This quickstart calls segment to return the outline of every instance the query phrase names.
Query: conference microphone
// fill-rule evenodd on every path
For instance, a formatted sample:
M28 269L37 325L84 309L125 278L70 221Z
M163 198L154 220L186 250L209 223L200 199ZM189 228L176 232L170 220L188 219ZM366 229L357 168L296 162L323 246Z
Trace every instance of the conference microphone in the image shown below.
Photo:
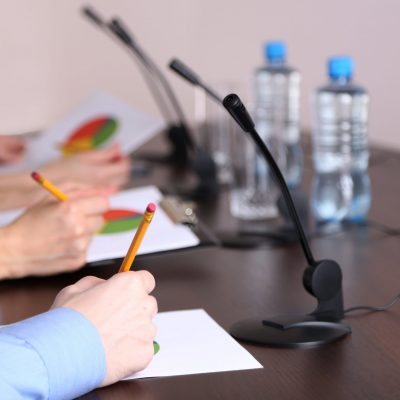
M317 308L308 315L293 316L289 315L276 316L267 320L260 318L251 318L234 324L231 329L231 334L238 339L260 344L265 344L278 347L302 347L317 346L335 341L343 338L352 331L349 326L337 322L344 318L342 284L342 274L340 266L334 260L315 260L310 247L290 192L281 171L266 145L257 132L253 120L239 97L235 94L231 94L221 100L219 96L203 83L199 77L179 60L175 59L168 66L193 85L200 86L216 100L222 104L244 132L250 135L271 169L282 194L286 209L294 227L308 265L303 274L303 285L307 292L317 299Z
M87 18L103 31L117 40L134 55L135 60L138 62L139 69L161 114L168 123L167 133L171 146L171 154L166 157L148 157L153 161L167 161L179 164L186 164L189 159L189 152L194 151L194 144L186 124L181 110L175 99L171 102L167 92L163 88L164 86L159 85L159 76L157 73L157 67L139 46L131 33L125 27L120 20L114 19L110 22L106 22L92 7L86 6L82 8L83 15Z
M239 97L235 94L230 94L223 99L223 105L244 132L248 133L256 144L271 169L282 192L287 208L297 232L304 255L308 265L303 274L303 284L305 289L318 300L317 308L309 314L304 316L295 316L287 315L277 316L267 320L260 318L253 318L238 322L231 327L231 334L238 339L255 343L281 347L302 347L317 346L333 342L342 338L351 332L351 328L338 322L344 317L343 309L342 274L340 266L334 260L315 260L305 234L290 193L282 173L266 145L257 132L253 121Z
M117 18L113 18L108 25L110 29L127 47L131 49L134 53L142 62L154 77L160 84L175 114L180 127L184 130L186 143L190 150L194 150L194 142L189 131L187 123L183 111L171 86L163 73L157 65L152 59L139 45L123 22Z
M83 14L99 27L123 44L139 63L140 69L153 96L164 118L169 122L168 137L173 149L170 155L162 159L152 156L148 157L149 160L158 161L167 160L179 165L189 164L197 177L198 184L193 188L178 191L183 196L198 200L214 197L218 191L217 172L215 164L210 155L198 146L193 139L185 119L183 111L171 86L159 67L139 45L122 21L114 17L110 22L106 22L90 7L83 7ZM170 123L173 119L177 123Z
M167 102L152 78L149 73L143 62L139 61L138 63L139 69L154 99L161 114L168 123L172 118L172 114ZM87 6L82 8L83 15L86 17L105 33L125 44L132 42L132 38L128 37L121 32L117 35L116 31L112 29L109 25L93 8Z

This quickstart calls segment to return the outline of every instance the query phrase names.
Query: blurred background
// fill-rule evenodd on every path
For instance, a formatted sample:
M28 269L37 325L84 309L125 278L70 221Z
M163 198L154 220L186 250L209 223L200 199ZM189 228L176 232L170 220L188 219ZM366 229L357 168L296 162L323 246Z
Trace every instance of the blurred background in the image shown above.
M397 110L400 96L400 60L399 27L400 2L395 0L321 0L281 1L255 0L240 1L232 0L168 0L164 1L94 0L89 3L76 0L16 0L1 3L0 22L1 29L0 54L0 133L20 133L39 130L47 127L68 113L70 109L98 89L104 89L147 112L157 115L158 110L135 64L125 51L81 16L80 9L84 4L92 4L104 17L121 16L141 44L165 70L183 103L189 118L194 119L194 89L167 70L166 65L172 57L177 56L198 72L207 82L228 81L236 83L246 97L252 71L263 62L263 42L272 39L282 39L288 44L288 62L297 67L302 75L301 108L301 124L306 131L310 126L310 96L313 89L326 82L326 60L328 56L345 54L353 57L355 64L355 80L367 88L371 95L369 140L385 147L400 147L400 114Z

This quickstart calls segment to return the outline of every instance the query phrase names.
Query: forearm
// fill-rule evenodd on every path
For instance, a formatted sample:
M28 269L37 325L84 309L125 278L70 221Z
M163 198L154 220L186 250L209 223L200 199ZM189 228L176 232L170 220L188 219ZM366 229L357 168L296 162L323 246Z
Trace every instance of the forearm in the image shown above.
M47 374L45 366L39 355L31 347L25 340L17 338L4 332L0 328L0 391L2 398L9 399L24 399L29 398L44 399L48 399L48 385L46 385ZM30 369L29 373L27 368Z
M9 279L13 277L12 268L13 270L13 263L12 248L14 245L11 240L9 233L9 227L0 228L0 280Z
M12 175L0 177L0 211L8 210L27 207L33 204L40 196L40 189L33 181L30 177L29 173L21 173Z
M105 355L99 334L93 325L78 312L65 308L58 308L16 324L0 328L0 388L16 394L25 399L48 399L52 400L75 398L99 386L103 381L105 374Z

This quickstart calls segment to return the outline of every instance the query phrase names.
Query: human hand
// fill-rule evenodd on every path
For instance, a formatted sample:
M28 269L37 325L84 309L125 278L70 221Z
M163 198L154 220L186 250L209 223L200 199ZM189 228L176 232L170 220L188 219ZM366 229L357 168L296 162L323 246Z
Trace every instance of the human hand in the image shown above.
M104 222L102 216L108 208L108 201L106 196L95 193L87 193L64 202L48 201L42 201L30 208L10 225L0 229L0 278L17 278L32 275L46 275L75 270L85 264L87 250L92 237L102 226Z
M33 180L29 174L25 173L15 174L17 175L0 176L0 210L13 210L19 208L24 208L31 207L37 203L45 199L50 200L54 199L54 196L45 190ZM96 194L108 196L117 191L117 187L113 186L107 186L103 185L98 187L82 183L69 181L57 181L52 181L62 191L66 193L69 198L80 196L86 196L92 194Z
M14 163L20 160L25 153L25 147L23 139L13 136L4 136L0 135L0 164L7 164Z
M103 196L107 197L117 192L119 190L114 186L102 186L98 187L82 183L75 182L69 181L64 181L66 182L61 182L56 185L61 191L67 195L68 199L75 199L80 197L97 196ZM54 195L53 195L39 186L38 186L44 194L43 199L54 200Z
M151 321L157 312L157 303L154 297L149 295L155 287L154 277L147 271L117 273L107 281L91 276L87 276L76 283L63 289L56 298L52 307L67 307L79 312L95 326L99 333L105 350L107 370L102 386L110 385L115 382L145 368L150 362L154 353L153 340L157 329Z
M130 177L131 163L128 157L122 155L121 151L118 145L114 145L106 149L97 150L79 153L64 157L42 167L41 170L46 178L53 181L69 179L73 181L80 182L96 186L113 186L120 187L127 183Z

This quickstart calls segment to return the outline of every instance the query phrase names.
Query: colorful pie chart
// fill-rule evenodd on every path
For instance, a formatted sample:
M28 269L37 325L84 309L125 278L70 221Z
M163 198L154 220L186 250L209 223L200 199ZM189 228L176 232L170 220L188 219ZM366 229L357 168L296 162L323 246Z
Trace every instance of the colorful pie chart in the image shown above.
M154 355L158 353L160 349L160 347L159 343L158 343L155 341L153 341L154 353Z
M102 116L90 120L84 123L73 132L61 147L63 154L66 155L92 150L99 147L110 139L115 133L118 127L118 123L116 119L108 116Z
M137 229L142 219L143 214L139 212L134 210L120 209L112 209L107 211L103 216L105 223L99 234L109 234L120 233L129 231Z

